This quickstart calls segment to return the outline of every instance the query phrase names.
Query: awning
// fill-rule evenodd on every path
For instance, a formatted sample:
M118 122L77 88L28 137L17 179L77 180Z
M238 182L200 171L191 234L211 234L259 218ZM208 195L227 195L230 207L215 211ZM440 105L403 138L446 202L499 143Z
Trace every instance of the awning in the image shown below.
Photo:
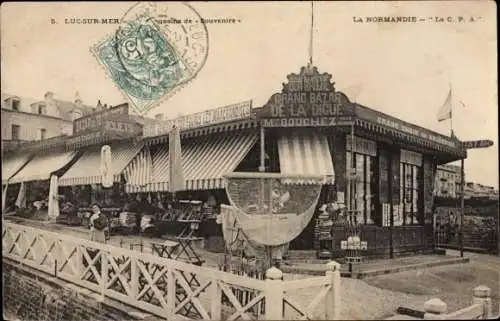
M102 181L102 176L100 171L101 165L101 152L100 148L93 148L84 152L83 154L59 180L59 186L72 186L81 185L100 184ZM112 169L111 169L114 181L115 182L120 182L120 175L126 167L141 150L143 146L142 144L124 144L122 145L111 146Z
M151 170L152 174L146 186L128 184L124 186L127 193L146 192L151 192L168 191L169 167L169 151L167 145L161 145L161 147L157 149L151 151L151 160L152 166Z
M211 135L191 140L186 146L182 146L183 152L184 173L186 181L186 190L199 190L225 188L223 175L234 171L258 140L258 131L251 131Z
M2 185L7 184L7 181L27 163L29 159L29 155L17 155L15 156L7 157L2 159Z
M123 172L125 176L127 182L125 186L126 191L129 192L139 191L143 187L144 187L151 182L153 176L152 169L152 159L149 147L145 145L140 153L136 155L134 159L130 162Z
M258 132L253 130L236 133L231 135L225 134L218 134L192 138L187 141L182 141L182 154L184 174L186 180L185 187L186 190L193 190L216 189L225 187L223 177L226 173L233 172L257 141L258 139ZM127 187L127 192L156 192L168 190L169 168L169 158L168 145L152 152L152 181L146 186Z
M9 183L15 183L32 181L41 180L48 180L51 174L61 169L72 161L76 155L76 152L72 151L70 152L56 153L40 156L35 156L32 160L27 163L25 167L12 177L9 181Z
M304 131L299 132L295 131L278 137L278 147L281 173L284 175L297 176L302 176L305 178L285 180L285 182L292 182L298 184L316 184L318 180L312 178L308 180L307 176L315 177L324 176L326 184L334 184L334 171L331 154L326 136Z

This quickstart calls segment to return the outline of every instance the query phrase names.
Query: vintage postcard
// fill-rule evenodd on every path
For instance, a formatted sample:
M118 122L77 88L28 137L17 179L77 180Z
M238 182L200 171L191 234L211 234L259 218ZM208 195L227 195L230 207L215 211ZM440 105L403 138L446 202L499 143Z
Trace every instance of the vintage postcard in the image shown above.
M1 4L2 274L4 320L242 320L328 320L493 319L500 316L500 248L498 132L497 9L494 1L209 1L69 2L5 2Z

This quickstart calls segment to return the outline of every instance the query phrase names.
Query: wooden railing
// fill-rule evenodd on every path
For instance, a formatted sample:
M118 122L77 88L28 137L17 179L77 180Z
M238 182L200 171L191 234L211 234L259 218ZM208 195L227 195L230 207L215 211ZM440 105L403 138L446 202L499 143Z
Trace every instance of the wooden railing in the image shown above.
M266 280L250 278L160 257L149 254L89 241L71 236L11 223L4 222L2 229L2 252L4 257L53 275L64 280L99 293L104 297L111 298L164 318L171 319L181 315L192 319L215 320L234 320L241 319L250 320L255 317L253 308L259 304L266 304L265 313L262 317L267 320L300 319L340 319L340 265L332 261L326 265L326 275L303 279L283 281L283 273L274 267L266 271ZM234 295L234 289L243 289L254 292L252 301L243 303ZM310 297L297 297L296 293L303 294L309 288L315 288ZM222 300L232 303L232 310L222 309Z
M441 300L436 298L426 301L424 305L424 320L462 320L485 319L492 319L494 318L492 310L491 289L485 286L481 285L474 288L472 301L472 305L454 312L448 313L447 308L447 304Z
M404 308L399 308L397 312L411 315L417 319L428 320L458 320L491 319L498 319L500 315L494 316L490 288L482 285L475 287L472 299L472 305L466 307L462 309L452 312L447 312L447 304L438 298L431 299L425 302L424 307L424 311L420 311ZM394 316L385 320L394 320L398 319L398 316Z

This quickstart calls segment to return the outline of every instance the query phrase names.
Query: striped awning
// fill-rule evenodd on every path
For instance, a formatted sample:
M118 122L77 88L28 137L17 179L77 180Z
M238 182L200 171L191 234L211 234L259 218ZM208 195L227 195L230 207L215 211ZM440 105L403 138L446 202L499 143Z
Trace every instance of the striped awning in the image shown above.
M334 171L332 159L328 143L327 137L313 132L299 132L295 131L280 136L278 140L278 146L281 174L293 176L301 176L305 178L285 180L285 182L292 182L298 184L317 184L317 178L308 179L307 176L313 177L324 176L326 184L334 184Z
M127 193L147 192L151 192L168 191L169 169L169 151L167 145L161 145L161 147L150 152L151 156L151 173L152 173L148 182L146 185L142 185L136 184L135 185L129 184L125 185L125 189Z
M36 156L31 160L16 174L9 180L9 183L15 183L32 181L43 180L48 180L51 174L61 169L72 161L76 155L76 152L72 151L71 152L55 153L40 156Z
M127 192L139 191L143 187L152 181L153 174L152 171L152 159L149 146L144 146L143 148L128 165L123 172L125 176L126 182L125 188Z
M258 137L257 131L252 130L250 131L244 131L230 135L226 134L217 134L194 138L182 141L182 156L186 190L195 190L216 189L225 187L223 177L226 173L233 172L257 141ZM169 169L169 156L168 145L152 152L152 180L148 185L144 186L129 187L127 192L151 192L168 191Z
M255 144L258 139L258 131L252 131L233 133L235 134L220 134L193 139L184 147L182 145L183 153L184 173L186 181L186 190L199 190L225 188L223 176L227 173L233 172Z
M17 172L27 163L29 159L29 155L15 155L17 156L7 157L2 159L2 185L6 184L10 177L11 178Z
M100 171L101 165L101 152L100 148L93 148L85 151L83 154L59 180L59 186L72 186L81 185L100 184L102 181L102 175ZM121 174L126 167L141 150L143 146L142 144L123 144L121 145L111 146L111 159L112 169L111 169L114 181L119 183Z

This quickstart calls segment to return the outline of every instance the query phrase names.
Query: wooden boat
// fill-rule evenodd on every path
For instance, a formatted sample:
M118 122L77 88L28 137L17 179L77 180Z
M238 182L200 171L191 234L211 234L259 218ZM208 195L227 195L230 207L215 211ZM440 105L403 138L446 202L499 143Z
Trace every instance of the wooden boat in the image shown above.
M226 190L231 205L222 205L220 219L226 244L234 250L243 249L252 256L261 256L263 251L271 251L273 257L281 258L288 246L289 242L296 238L308 224L314 214L321 191L321 187L325 183L326 177L285 176L280 174L264 173L233 173L226 176Z

